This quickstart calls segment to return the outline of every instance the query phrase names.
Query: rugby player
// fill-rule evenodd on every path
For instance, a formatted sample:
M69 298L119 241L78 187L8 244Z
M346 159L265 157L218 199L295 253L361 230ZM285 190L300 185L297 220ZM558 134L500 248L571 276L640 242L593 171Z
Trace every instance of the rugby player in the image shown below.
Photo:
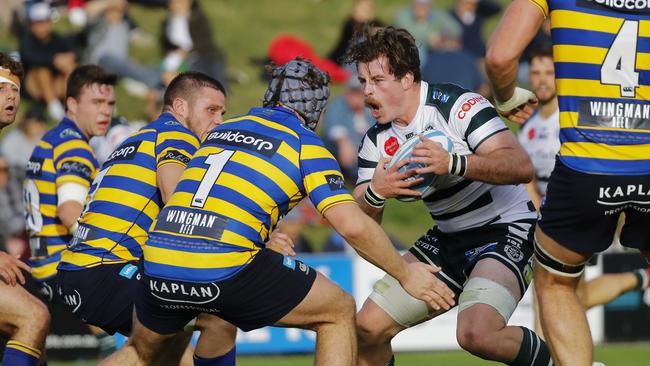
M553 36L555 71L560 113L560 150L548 185L546 198L541 208L541 219L535 234L536 244L535 288L541 311L541 323L556 363L563 365L591 366L593 359L593 345L586 317L575 290L586 263L593 254L607 249L611 245L620 215L625 212L626 221L622 229L620 239L622 245L639 249L646 258L650 258L650 191L650 156L646 153L650 147L650 82L646 76L649 67L641 56L650 46L650 39L644 36L643 30L650 24L650 10L648 1L603 1L515 0L510 5L492 36L487 53L487 68L499 110L513 121L520 122L530 117L533 103L537 102L532 93L516 87L517 60L546 17L550 17Z
M30 294L21 286L16 286L16 283L25 284L25 279L20 269L30 272L31 270L27 265L4 252L0 252L0 317L0 333L9 338L1 361L3 365L31 366L37 365L43 351L50 318L46 306L39 300ZM23 73L22 65L4 53L0 53L0 130L14 122L20 102L20 90Z
M110 155L93 182L89 195L89 202L79 222L79 226L68 248L62 253L58 271L59 291L66 306L84 322L99 327L111 335L117 332L128 336L131 332L133 311L133 296L139 277L137 262L142 256L142 248L148 236L147 230L173 192L180 176L208 131L221 123L226 110L226 91L220 82L199 72L189 72L178 75L165 90L163 112L157 119L130 136ZM160 360L170 364L178 364L178 359L192 334L187 332L174 342L173 349ZM236 328L221 320L223 328L230 336L229 340L213 343L215 351L225 355L233 346ZM133 355L120 361L127 365L134 362Z
M153 357L192 319L202 313L215 314L245 331L271 325L311 329L317 333L316 365L353 365L356 361L356 337L354 327L354 300L320 273L301 262L266 249L264 243L280 218L308 195L314 205L362 256L395 276L412 294L433 304L442 300L437 294L445 290L432 274L434 268L425 264L409 265L401 259L380 227L360 210L347 190L337 163L314 132L329 95L328 76L307 61L298 59L275 68L264 98L264 108L252 108L247 115L227 120L208 135L182 175L175 192L154 222L144 249L144 267L135 302L137 317L135 326L126 348L117 352L129 352L128 347L137 350L140 364L151 365ZM196 350L211 347L201 335ZM117 358L106 360L105 365L118 365Z
M420 192L409 188L419 180L404 180L404 174L398 172L398 164L386 170L386 165L399 146L412 137L421 141L413 150L411 162L425 164L424 168L414 169L416 174L433 173L438 176L434 192L422 198L436 224L403 256L410 263L424 262L440 267L441 271L435 274L456 294L458 300L457 339L461 347L479 357L515 365L549 365L550 356L547 347L531 329L506 324L531 281L533 245L532 239L537 213L521 183L530 182L533 171L529 158L487 100L480 95L452 84L429 84L421 80L417 45L407 30L388 27L372 33L367 31L350 50L347 61L356 63L366 102L378 123L367 132L359 152L359 174L354 196L363 210L380 223L384 210L385 200L398 196L420 197ZM408 294L391 275L387 275L374 285L373 291L357 315L360 365L394 365L391 341L399 332L448 311L455 302L441 308L432 307ZM428 130L442 131L453 142L453 152L448 152L439 145L419 135Z

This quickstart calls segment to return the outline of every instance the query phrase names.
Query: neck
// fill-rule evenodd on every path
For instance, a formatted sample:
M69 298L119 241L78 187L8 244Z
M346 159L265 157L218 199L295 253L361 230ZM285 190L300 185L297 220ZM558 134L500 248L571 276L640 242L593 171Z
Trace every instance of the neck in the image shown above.
M541 105L539 111L540 111L540 115L545 119L549 118L552 115L558 110L558 101L557 97L554 97L546 103Z
M186 119L181 116L181 115L170 108L166 107L163 109L163 113L168 113L172 115L176 121L180 123L180 124L196 133L196 132L191 129L188 124Z
M406 127L411 123L415 116L420 104L421 82L414 82L412 87L405 93L404 99L402 103L402 113L398 117L394 119L393 123L399 126Z
M69 112L64 116L68 119L73 122L86 138L87 139L89 139L91 137L88 131L85 131L82 127L76 120L75 115L74 115Z

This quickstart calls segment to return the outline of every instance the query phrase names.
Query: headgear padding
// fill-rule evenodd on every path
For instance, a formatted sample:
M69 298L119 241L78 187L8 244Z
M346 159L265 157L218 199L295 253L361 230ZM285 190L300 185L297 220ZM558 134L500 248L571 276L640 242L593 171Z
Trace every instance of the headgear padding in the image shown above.
M305 125L312 130L316 128L320 115L324 109L329 96L329 76L320 70L308 61L300 59L294 59L286 64L273 69L272 74L272 78L266 91L264 96L263 107L276 106L280 103L294 110L302 116L305 121Z

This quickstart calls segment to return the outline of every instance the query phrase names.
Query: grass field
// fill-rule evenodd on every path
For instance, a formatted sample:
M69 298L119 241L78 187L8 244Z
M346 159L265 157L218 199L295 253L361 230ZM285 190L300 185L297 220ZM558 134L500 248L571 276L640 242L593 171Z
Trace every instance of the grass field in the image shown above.
M456 351L441 351L437 352L419 352L399 353L396 357L397 364L401 366L465 366L498 365L498 363L481 360L464 352ZM650 343L636 343L634 344L614 344L598 346L596 350L596 360L604 363L609 366L648 366L650 357ZM297 356L240 356L237 360L238 366L302 366L313 365L313 355L299 355ZM87 366L94 365L94 362L82 361L78 362L49 362L49 366Z

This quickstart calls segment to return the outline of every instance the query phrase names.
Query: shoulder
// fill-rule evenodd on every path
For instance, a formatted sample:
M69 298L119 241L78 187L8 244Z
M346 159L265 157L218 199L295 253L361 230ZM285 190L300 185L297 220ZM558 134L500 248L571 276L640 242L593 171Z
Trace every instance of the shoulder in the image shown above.
M391 125L391 123L382 124L376 123L374 126L370 127L366 133L367 140L371 141L375 146L377 143L377 137L380 133L389 129ZM364 137L364 141L366 140Z
M449 83L430 83L428 85L425 105L437 108L448 121L451 114L452 109L458 100L466 94L475 94L469 90L455 84Z

